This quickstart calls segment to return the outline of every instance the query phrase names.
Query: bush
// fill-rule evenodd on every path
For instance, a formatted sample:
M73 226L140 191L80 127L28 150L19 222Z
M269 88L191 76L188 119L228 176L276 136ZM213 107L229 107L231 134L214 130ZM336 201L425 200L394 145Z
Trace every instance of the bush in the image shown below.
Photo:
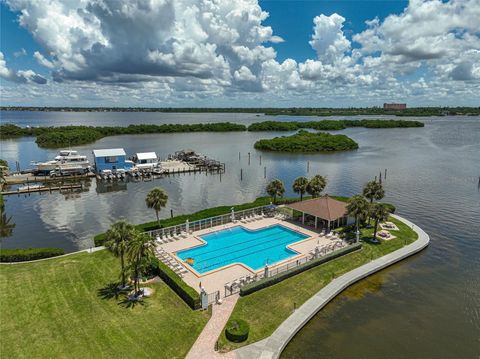
M53 257L65 254L64 253L64 250L60 248L28 248L24 249L0 249L0 262L15 262L30 261L40 259Z
M271 277L263 279L259 281L251 283L246 285L240 289L240 296L248 295L257 291L268 287L273 285L302 272L329 261L337 258L344 255L360 249L362 247L362 243L357 243L338 250L332 253L327 255L305 263L300 265L289 271L286 271Z
M156 274L181 298L193 309L197 309L201 308L201 303L200 294L196 292L193 288L189 286L172 270L168 266L156 259L158 272Z
M226 326L225 333L226 338L232 342L236 342L237 343L245 341L248 337L249 333L249 326L247 322L241 319L232 319L228 321Z

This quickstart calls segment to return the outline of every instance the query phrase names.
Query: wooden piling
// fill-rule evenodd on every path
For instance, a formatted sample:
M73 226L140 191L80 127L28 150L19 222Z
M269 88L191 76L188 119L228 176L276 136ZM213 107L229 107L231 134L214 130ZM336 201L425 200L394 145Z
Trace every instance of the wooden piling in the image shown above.
M242 182L243 178L243 169L241 169L240 172L240 179Z

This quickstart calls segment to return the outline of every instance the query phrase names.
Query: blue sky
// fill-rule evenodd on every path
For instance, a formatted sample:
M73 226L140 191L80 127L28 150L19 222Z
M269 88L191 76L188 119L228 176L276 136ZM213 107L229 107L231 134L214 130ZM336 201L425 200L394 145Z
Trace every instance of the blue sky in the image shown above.
M193 5L189 0L180 0L146 8L135 1L121 0L98 2L90 6L57 0L47 3L41 3L7 0L1 3L0 82L2 89L2 104L113 106L125 104L131 106L267 106L342 106L377 105L387 101L404 101L416 105L462 104L477 106L480 82L480 0L346 1L238 1L234 3L226 0L216 4Z

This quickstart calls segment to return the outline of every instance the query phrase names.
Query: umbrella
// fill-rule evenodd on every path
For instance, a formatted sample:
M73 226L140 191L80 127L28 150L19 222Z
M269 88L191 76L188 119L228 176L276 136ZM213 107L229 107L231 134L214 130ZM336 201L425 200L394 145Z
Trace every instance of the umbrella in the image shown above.
M188 234L189 230L189 220L187 219L185 223L186 227L186 231Z

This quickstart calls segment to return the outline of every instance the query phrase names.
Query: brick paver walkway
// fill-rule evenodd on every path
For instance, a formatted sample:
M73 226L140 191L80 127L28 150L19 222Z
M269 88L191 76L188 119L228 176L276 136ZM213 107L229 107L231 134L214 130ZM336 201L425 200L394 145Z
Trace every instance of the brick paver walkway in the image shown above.
M208 359L213 358L232 359L236 359L236 356L234 352L220 353L214 351L215 344L229 318L238 299L238 294L226 297L221 305L214 305L212 309L212 316L206 325L187 355L185 359Z

